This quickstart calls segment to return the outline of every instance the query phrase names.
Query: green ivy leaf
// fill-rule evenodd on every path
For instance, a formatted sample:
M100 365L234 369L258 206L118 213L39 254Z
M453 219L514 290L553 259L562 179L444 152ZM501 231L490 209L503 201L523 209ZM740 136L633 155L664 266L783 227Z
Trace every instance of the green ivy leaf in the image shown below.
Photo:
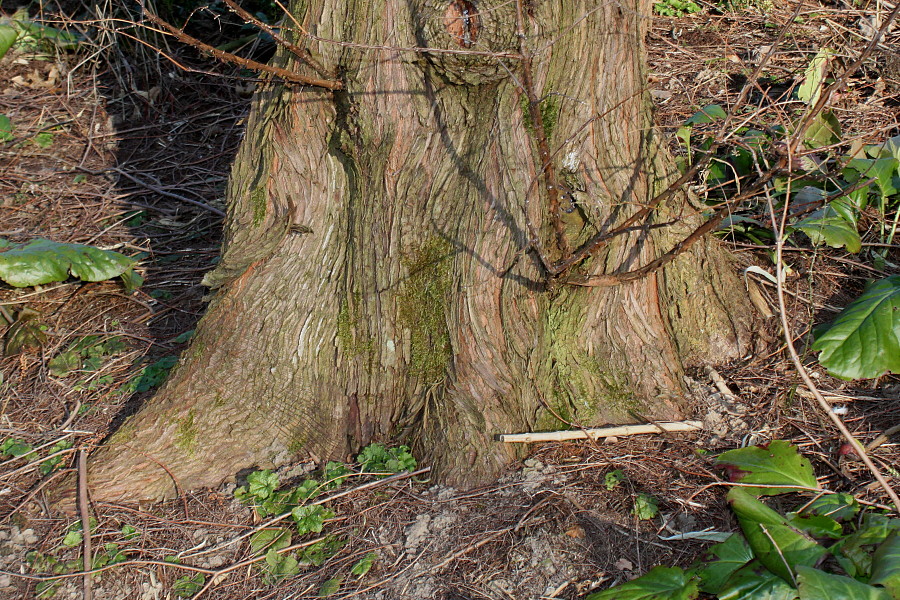
M311 532L318 533L322 531L326 519L333 517L333 513L319 505L296 506L291 513L296 524L299 535L304 535Z
M64 281L71 275L84 281L103 281L120 275L136 262L132 259L116 252L79 244L62 244L43 239L36 239L24 245L13 245L8 249L0 253L0 279L15 287L24 287Z
M122 526L121 532L123 539L128 540L136 539L140 536L140 532L134 527L128 524Z
M338 576L329 579L324 582L320 588L318 596L322 598L330 596L338 592L343 581L343 576Z
M280 550L290 545L291 539L291 534L289 530L284 528L266 528L255 533L251 536L249 541L251 554L255 555L270 550Z
M803 102L810 106L816 103L819 97L830 59L834 52L827 48L821 48L810 62L805 71L804 76L804 81L797 89L797 98Z
M718 595L719 600L795 600L798 596L797 590L780 577L768 570L758 561L753 561L737 571L726 583Z
M372 567L379 556L376 552L369 552L362 558L353 565L350 571L352 575L360 577L364 576Z
M248 475L248 490L250 494L261 500L265 499L270 497L278 487L280 482L278 475L267 469L268 470L257 471Z
M891 596L884 590L862 583L851 578L827 573L817 569L802 565L797 567L798 586L801 600L892 600Z
M639 520L648 520L654 518L658 513L658 500L649 494L639 493L635 499L632 512L636 515Z
M606 473L604 477L604 483L607 490L611 491L617 487L626 477L623 471L617 468L616 470Z
M12 457L16 458L31 453L33 449L31 445L14 438L6 438L0 446L0 454L4 457Z
M181 598L189 598L201 590L205 584L205 576L201 573L193 576L187 576L181 577L175 580L172 590L175 595Z
M274 549L267 552L263 568L267 572L269 581L278 581L285 578L293 576L299 573L299 563L293 556L280 554Z
M857 253L861 250L862 244L861 239L855 225L846 219L831 205L827 205L812 213L806 218L792 225L789 230L799 230L806 234L814 244L826 244L831 247L838 248L845 247L849 253Z
M83 535L81 530L68 531L63 539L62 543L64 546L71 547L77 546L81 544L83 540Z
M880 585L885 587L895 599L900 598L900 533L894 531L876 550L872 558L872 564L871 575L869 583L873 585Z
M64 377L70 373L79 370L82 365L82 359L80 353L72 351L67 351L59 354L48 362L48 369L50 374L56 377Z
M701 581L700 588L704 592L712 594L718 594L728 580L735 572L753 559L753 554L745 539L739 534L732 534L726 541L712 546L708 551L718 559L704 565L698 572Z
M859 510L859 504L852 495L843 493L837 493L835 494L828 494L818 497L806 507L802 514L810 514L814 515L827 516L838 521L849 519L853 517Z
M794 491L803 488L817 488L818 485L810 462L801 455L794 446L782 440L775 440L764 446L753 446L726 451L716 459L717 465L724 467L728 475L729 481L747 484L762 484L759 488L751 488L754 493L764 495L774 495ZM785 487L764 487L768 485L799 486L799 488Z
M788 582L793 582L795 569L799 565L814 565L828 551L808 536L790 525L784 517L761 502L742 488L733 488L728 492L727 499L736 515L744 535L758 560L771 571Z
M585 600L688 600L696 598L699 592L696 582L680 568L672 567L656 566L644 575L633 580L610 589L589 595Z
M814 333L816 338L812 346L813 351L820 351L819 361L832 375L847 379L866 379L878 377L886 372L900 373L900 276L894 275L874 283L857 299L850 304L830 323L817 328Z

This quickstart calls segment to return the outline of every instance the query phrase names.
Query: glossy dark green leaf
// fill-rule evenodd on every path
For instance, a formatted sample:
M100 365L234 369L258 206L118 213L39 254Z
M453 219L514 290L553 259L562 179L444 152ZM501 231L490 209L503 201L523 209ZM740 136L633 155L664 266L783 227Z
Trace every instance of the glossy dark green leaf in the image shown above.
M818 360L834 376L849 379L866 379L878 377L886 372L900 373L900 276L895 275L883 279L873 284L858 298L849 305L830 323L816 329L812 350L821 352Z
M24 245L14 246L0 253L0 279L15 287L24 287L64 281L71 275L81 280L90 282L106 280L120 275L134 264L134 260L119 253L78 244L64 244L42 239L36 239Z
M801 516L794 513L787 514L789 524L798 529L807 533L815 538L824 538L837 539L841 537L843 533L843 529L839 523L833 519L829 517L819 515L805 516Z
M712 594L718 594L726 582L735 572L753 559L752 551L743 536L739 534L734 534L724 542L714 545L709 549L709 553L716 558L699 569L698 574L700 581L700 589L704 592Z
M589 595L585 600L690 600L696 598L699 592L696 582L680 568L672 567L657 566L644 575L631 581L606 590Z
M889 594L884 590L862 583L851 578L832 574L806 566L798 566L797 571L798 587L800 594L800 600L892 600Z
M894 531L876 550L872 558L872 564L871 575L869 583L873 585L879 585L885 587L893 599L900 599L900 533Z
M794 570L799 565L814 565L828 551L807 535L789 524L785 517L768 507L742 488L734 488L727 494L727 499L735 513L741 526L744 535L758 560L766 567L789 583L794 582Z
M813 212L807 217L791 226L790 230L799 230L806 234L814 244L824 244L836 248L846 248L848 252L855 253L861 251L861 239L854 223L845 219L831 204Z
M855 159L851 160L847 163L846 168L855 171L857 177L866 180L874 178L880 191L883 196L890 196L898 193L898 190L894 184L894 178L897 174L900 164L900 160L894 157L886 157L874 159Z
M797 490L818 487L810 462L801 455L794 446L782 440L775 440L764 446L753 446L731 450L723 453L716 460L717 465L725 468L730 481L745 484L758 484L761 486L748 489L756 494L774 495ZM786 487L765 487L768 485L777 485Z
M843 493L837 493L835 494L826 494L817 498L804 509L803 514L827 516L838 521L852 518L859 510L859 505L856 499L852 495Z
M795 600L798 596L797 590L780 577L768 570L758 561L753 561L735 572L724 585L717 597L721 600Z

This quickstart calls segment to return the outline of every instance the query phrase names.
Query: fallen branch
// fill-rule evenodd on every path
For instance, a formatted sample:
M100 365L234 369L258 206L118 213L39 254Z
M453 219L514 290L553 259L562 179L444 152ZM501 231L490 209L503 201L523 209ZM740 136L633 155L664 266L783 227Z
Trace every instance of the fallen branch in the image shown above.
M615 426L611 427L547 432L535 432L516 434L502 434L498 436L498 441L510 443L525 443L582 439L591 439L595 440L599 438L658 433L695 431L702 429L702 421L683 421L681 422L662 422L647 424Z

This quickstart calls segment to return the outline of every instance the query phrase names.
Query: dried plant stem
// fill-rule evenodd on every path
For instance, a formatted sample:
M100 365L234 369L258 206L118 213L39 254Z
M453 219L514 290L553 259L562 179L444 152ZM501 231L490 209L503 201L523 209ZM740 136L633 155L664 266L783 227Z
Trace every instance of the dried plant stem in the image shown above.
M831 420L867 467L882 488L894 504L894 510L900 513L900 498L868 455L865 448L854 436L845 425L838 415L833 412L830 406L812 380L803 364L795 347L787 314L784 290L783 254L784 230L786 215L779 222L776 217L771 198L767 193L768 206L775 238L775 253L777 292L780 319L782 325L784 338L792 361L799 375L814 397L820 407Z
M601 428L594 428L579 430L571 430L548 432L536 432L516 434L503 434L498 437L499 441L510 443L522 443L584 439L594 439L617 436L623 436L669 432L676 432L695 431L702 428L702 423L698 421L685 421L681 422L662 422L647 424L629 425Z
M92 556L89 503L88 498L86 453L83 448L78 450L78 489L80 516L82 524L83 542L83 565L85 572L83 576L83 596L84 600L92 600L92 583L90 569L92 565Z

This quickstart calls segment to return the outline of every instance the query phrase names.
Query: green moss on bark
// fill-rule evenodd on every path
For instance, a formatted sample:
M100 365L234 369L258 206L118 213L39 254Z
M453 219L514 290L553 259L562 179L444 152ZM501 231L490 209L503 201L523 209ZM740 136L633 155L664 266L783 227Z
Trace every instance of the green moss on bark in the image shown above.
M410 350L409 365L410 373L433 383L442 379L452 356L452 352L446 316L446 300L451 281L452 247L442 239L432 238L419 247L403 261L408 275L398 300L400 318L410 336Z
M192 408L186 416L177 420L177 426L175 434L175 445L189 454L193 454L197 445L197 427L195 423L195 412Z

